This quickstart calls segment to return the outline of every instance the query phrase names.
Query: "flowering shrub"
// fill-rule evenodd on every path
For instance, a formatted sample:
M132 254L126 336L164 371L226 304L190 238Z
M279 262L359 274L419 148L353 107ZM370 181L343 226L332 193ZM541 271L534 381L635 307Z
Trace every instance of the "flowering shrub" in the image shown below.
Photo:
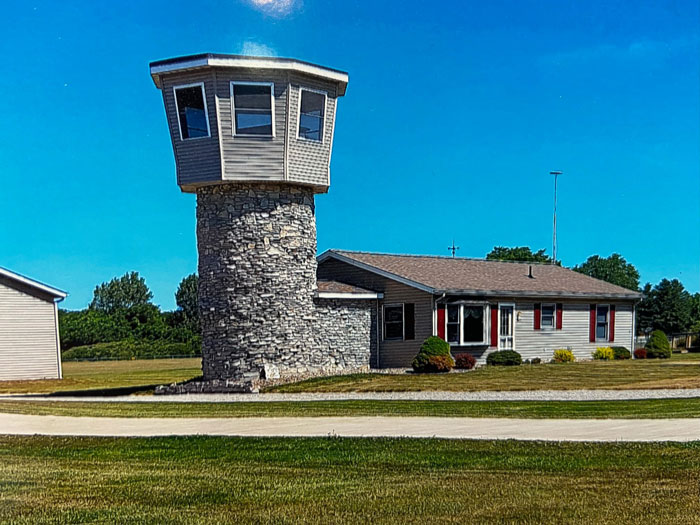
M598 360L614 360L614 350L610 347L598 347L592 354L593 359Z
M451 356L447 355L441 355L439 356L429 356L428 361L427 372L449 372L453 368L455 363Z
M463 369L470 370L474 368L476 364L476 360L471 354L465 353L460 353L455 356L455 368L459 369Z
M646 349L642 348L637 348L639 349L635 349L634 354L635 359L646 359L647 357L647 353Z
M567 349L555 349L553 356L553 362L558 363L575 362L575 357L572 351Z
M418 354L413 360L412 365L415 372L438 372L449 371L454 365L454 361L451 356L449 344L441 338L435 336L431 336L426 339L422 345Z

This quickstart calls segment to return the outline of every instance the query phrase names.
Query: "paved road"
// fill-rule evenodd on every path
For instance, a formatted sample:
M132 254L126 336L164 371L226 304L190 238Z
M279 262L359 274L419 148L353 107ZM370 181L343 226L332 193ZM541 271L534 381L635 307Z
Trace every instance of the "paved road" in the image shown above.
M286 401L376 400L483 401L519 401L523 400L546 401L588 401L688 398L700 397L700 389L637 389L635 390L552 390L506 391L451 392L431 391L405 392L349 392L345 393L251 394L202 394L139 396L78 396L0 395L0 401L5 399L30 401L121 402L179 402L183 403L200 402L261 402Z
M562 420L475 418L404 417L315 417L293 418L188 418L177 419L159 418L143 418L77 417L0 414L0 434L20 435L87 436L153 436L186 435L243 436L301 436L312 437L329 435L355 437L432 437L456 439L506 439L560 441L689 441L700 440L700 419L628 420Z

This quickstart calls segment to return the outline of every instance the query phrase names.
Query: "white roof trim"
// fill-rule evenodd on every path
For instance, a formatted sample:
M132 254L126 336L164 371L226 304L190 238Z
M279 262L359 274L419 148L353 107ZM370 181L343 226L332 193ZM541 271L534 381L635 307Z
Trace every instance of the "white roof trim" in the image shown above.
M333 250L329 250L318 256L317 260L319 263L324 261L329 258L333 258L382 276L387 278L432 294L438 293L434 289L420 283L404 278L392 273L384 271L365 263L360 262L332 251Z
M182 61L175 61L163 64L157 64L150 67L150 73L157 87L161 89L160 74L184 70L206 67L219 67L290 70L323 78L342 84L341 93L344 94L349 78L347 73L329 69L293 59L282 59L259 57L231 56L231 57L212 56L187 60L186 56Z
M28 286L44 292L61 300L67 297L67 293L58 289L46 285L37 281L33 280L0 267L0 275Z
M383 298L383 293L367 292L317 292L316 296L319 298L328 299L358 299L362 300L367 299L379 299Z

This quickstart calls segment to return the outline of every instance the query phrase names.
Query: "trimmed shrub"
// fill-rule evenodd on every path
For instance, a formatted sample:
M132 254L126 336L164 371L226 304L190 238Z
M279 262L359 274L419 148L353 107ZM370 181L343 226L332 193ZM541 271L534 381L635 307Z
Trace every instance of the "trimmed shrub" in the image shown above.
M614 360L625 360L631 358L631 354L629 350L625 347L619 346L613 346L612 348L614 355Z
M436 336L431 336L424 341L418 353L412 362L412 366L415 372L423 373L424 372L430 372L447 371L441 369L445 366L449 365L448 370L454 367L454 361L450 354L450 347L448 343L442 339ZM447 359L434 360L431 364L431 357L444 357Z
M512 350L502 350L490 353L487 357L487 365L496 366L516 366L522 364L522 358L520 354Z
M62 360L65 361L106 359L117 360L144 359L175 356L188 357L196 357L201 355L201 342L198 337L187 343L160 341L145 341L127 340L74 347L68 350L62 351Z
M614 350L610 347L598 347L592 354L593 359L598 360L614 360Z
M455 356L455 368L460 369L470 370L474 368L476 364L476 360L471 354L465 353L460 353Z
M575 357L572 351L567 349L555 349L553 356L553 363L560 363L575 362Z
M541 358L537 357L530 359L530 364L537 365L537 364L541 364L542 361Z
M635 359L646 359L647 357L647 353L646 349L642 348L637 348L639 349L635 349L634 354Z
M645 348L647 352L647 358L651 359L654 358L671 358L671 349L667 338L664 332L660 330L654 330L652 333L648 342L646 343Z

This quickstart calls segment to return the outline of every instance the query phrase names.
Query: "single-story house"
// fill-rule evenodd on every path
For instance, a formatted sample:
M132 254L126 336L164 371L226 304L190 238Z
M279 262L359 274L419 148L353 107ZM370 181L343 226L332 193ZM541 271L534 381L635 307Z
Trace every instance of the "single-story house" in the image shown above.
M62 375L57 304L68 295L62 291L2 268L0 268L0 380L49 379L60 379Z
M598 346L623 346L633 350L635 307L642 294L555 265L484 260L456 257L402 255L330 250L318 256L318 282L335 282L352 286L355 293L377 293L374 306L377 344L371 345L370 366L379 367L408 367L424 339L434 334L444 339L451 345L453 355L464 352L474 355L483 364L489 352L513 348L525 359L539 358L549 362L555 349L564 348L572 350L577 359L589 359Z

